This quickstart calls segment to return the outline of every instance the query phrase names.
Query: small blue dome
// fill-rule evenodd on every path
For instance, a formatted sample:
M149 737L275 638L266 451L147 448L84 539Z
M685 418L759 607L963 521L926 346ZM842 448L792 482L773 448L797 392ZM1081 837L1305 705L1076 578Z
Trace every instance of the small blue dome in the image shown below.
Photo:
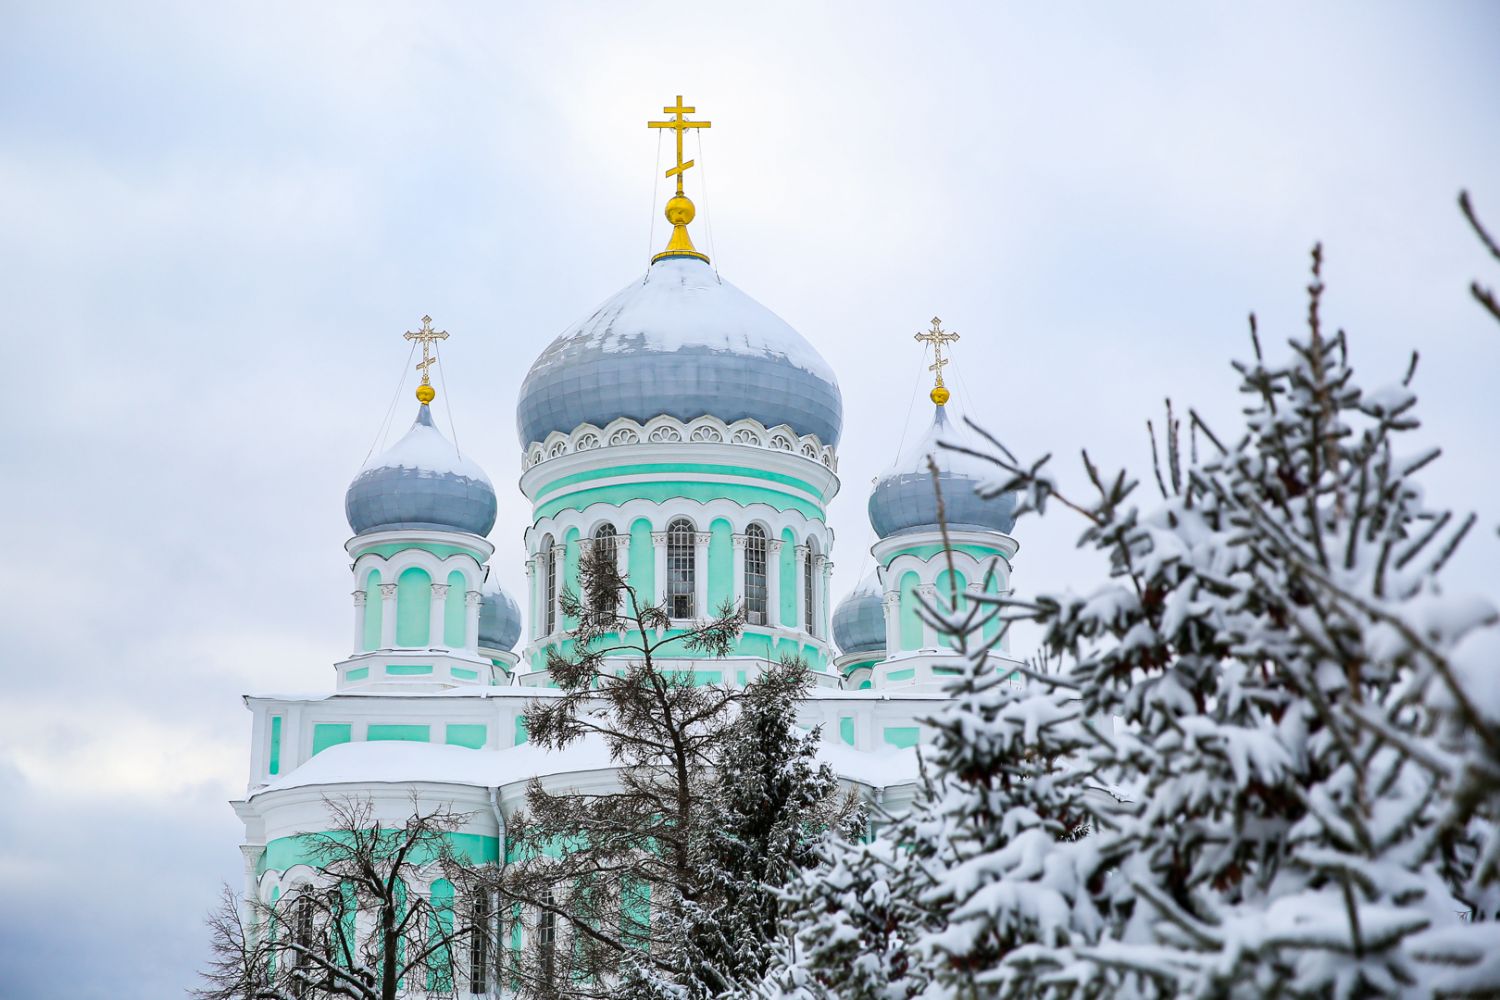
M522 619L518 604L496 583L486 583L482 590L479 624L479 645L485 648L511 651L521 635Z
M435 428L428 405L422 404L412 428L400 441L365 466L346 491L346 517L356 535L383 530L414 529L458 531L485 537L493 527L497 513L496 495L487 477L478 465L460 455L456 447Z
M886 629L882 594L877 572L873 569L836 607L832 620L833 637L841 653L865 652L883 650L886 646Z
M922 437L905 448L893 467L878 479L868 503L869 519L880 538L907 531L935 529L938 525L938 505L927 457L932 456L939 469L938 481L948 528L959 530L997 531L1008 535L1014 526L1016 497L1007 494L984 500L974 490L981 482L998 478L1001 470L985 461L940 447L940 440L957 443L960 437L948 423L944 406L938 405L932 425Z
M786 423L798 434L815 434L824 445L835 446L841 434L842 402L834 372L812 346L787 323L718 276L706 262L689 258L666 258L651 265L644 279L635 281L552 342L534 362L521 388L517 409L518 431L523 448L555 431L568 435L585 422L601 427L623 416L642 422L663 414L687 421L709 414L726 422L752 417L768 428Z

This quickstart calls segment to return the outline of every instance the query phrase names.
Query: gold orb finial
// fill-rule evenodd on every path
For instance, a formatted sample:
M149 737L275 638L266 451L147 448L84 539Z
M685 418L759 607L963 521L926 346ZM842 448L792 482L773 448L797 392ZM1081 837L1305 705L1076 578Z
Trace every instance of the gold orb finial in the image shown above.
M938 406L944 405L951 397L951 393L944 384L942 369L951 361L942 355L944 345L961 339L958 333L942 330L939 317L933 317L930 330L915 334L914 339L920 342L930 343L934 350L934 361L927 369L935 373L935 385L928 396Z
M666 249L652 257L653 263L665 257L686 256L708 261L708 257L695 249L686 229L695 216L695 205L684 195L683 178L686 171L695 165L693 160L683 160L683 140L686 129L711 128L711 122L687 121L683 115L695 113L695 107L684 105L682 96L678 95L675 105L663 107L663 113L676 116L670 121L647 122L649 129L671 128L676 134L676 165L665 172L665 178L676 177L676 193L666 204L665 215L673 230Z
M425 405L430 403L436 397L436 390L429 384L421 384L416 390L416 396L421 403Z

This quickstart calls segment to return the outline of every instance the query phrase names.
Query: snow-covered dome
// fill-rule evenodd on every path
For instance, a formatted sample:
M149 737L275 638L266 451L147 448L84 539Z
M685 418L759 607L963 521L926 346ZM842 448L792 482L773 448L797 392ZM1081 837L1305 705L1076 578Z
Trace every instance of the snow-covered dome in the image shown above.
M485 537L494 525L497 513L496 495L487 477L477 464L465 458L435 427L428 404L422 403L412 428L396 444L369 462L354 479L345 495L347 521L356 534L395 529L423 529L465 532Z
M1011 532L1014 522L1015 497L1007 494L986 500L975 493L976 484L997 477L997 468L977 458L940 447L939 440L957 441L961 437L949 423L943 404L937 406L933 422L925 434L904 448L892 467L878 479L868 503L869 520L881 538L905 531L935 528L938 524L938 507L927 456L933 456L939 471L938 481L949 529Z
M687 421L708 414L727 422L750 417L769 427L787 423L798 434L815 434L825 445L836 445L841 432L842 398L833 371L815 349L787 323L717 275L706 261L689 257L668 257L654 263L647 272L551 343L533 364L521 388L517 411L518 430L523 448L555 431L568 434L587 422L601 427L622 416L642 422L663 414Z
M886 632L882 592L877 571L872 569L837 606L832 616L832 631L834 639L841 653L864 652L884 649L886 645Z
M480 647L505 651L511 651L520 637L522 627L521 613L515 600L499 586L498 582L489 581L481 589L481 601L478 634Z

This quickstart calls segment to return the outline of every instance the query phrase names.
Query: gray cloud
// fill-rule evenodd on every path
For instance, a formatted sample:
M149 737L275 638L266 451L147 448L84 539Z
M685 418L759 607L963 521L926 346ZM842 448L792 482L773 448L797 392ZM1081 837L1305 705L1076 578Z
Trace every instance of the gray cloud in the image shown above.
M1223 8L1153 5L1079 13L990 5L839 4L695 9L687 27L677 4L516 7L360 5L39 5L9 10L0 57L0 286L8 322L0 427L8 553L0 568L7 694L0 702L1 995L159 998L181 991L204 955L200 919L221 880L238 877L237 824L224 802L241 787L248 729L242 691L327 689L349 627L342 491L370 448L406 357L399 335L427 311L450 331L445 379L461 445L491 473L500 495L496 571L513 594L522 589L515 394L528 363L553 336L642 269L665 228L650 215L656 142L643 121L680 90L716 123L702 145L697 235L729 277L800 329L838 369L847 407L841 494L833 504L837 588L849 589L868 566L864 498L912 419L925 422L913 334L936 312L958 331L956 403L1026 454L1052 450L1075 486L1077 449L1145 471L1144 421L1169 393L1228 423L1238 407L1228 356L1247 353L1244 314L1255 308L1269 344L1300 333L1308 246L1328 245L1328 319L1352 331L1357 368L1372 382L1397 378L1412 347L1422 348L1423 441L1442 442L1448 455L1427 480L1432 496L1500 521L1490 430L1500 424L1500 335L1466 298L1465 283L1487 265L1452 204L1465 184L1500 227L1500 138L1488 124L1500 82L1490 4ZM1080 586L1100 569L1071 548L1079 527L1062 516L1020 524L1019 588ZM1493 537L1476 538L1455 566L1456 584L1493 593Z

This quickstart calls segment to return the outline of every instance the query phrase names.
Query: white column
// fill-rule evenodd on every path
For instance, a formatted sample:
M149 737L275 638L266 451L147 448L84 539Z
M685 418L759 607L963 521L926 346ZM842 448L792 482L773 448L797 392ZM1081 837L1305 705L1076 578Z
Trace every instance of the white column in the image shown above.
M658 605L666 601L667 589L667 533L663 531L653 531L651 535L653 544L654 562L654 591L653 600Z
M381 612L381 648L388 649L395 649L396 621L396 601L398 585L394 583L381 583L380 588L382 601Z
M367 609L367 593L363 590L354 590L352 594L354 606L354 640L352 648L352 652L356 654L362 652Z
M429 629L429 647L438 648L446 648L446 604L449 596L450 584L432 583L431 590Z
M781 574L780 553L783 543L781 539L767 539L766 546L767 586L767 624L772 627L782 627L780 601Z
M539 636L538 619L538 610L541 604L537 598L537 569L535 557L526 560L525 567L527 582L527 615L528 641L534 642Z
M886 632L886 654L888 658L896 655L901 649L900 610L900 591L890 591L885 593L883 598Z
M794 567L795 605L794 618L795 626L804 632L808 631L810 624L806 619L806 581L807 575L805 569L809 553L809 547L804 544L797 544L794 549L795 554Z
M935 583L920 584L917 588L917 594L925 606L930 607L936 603L938 592ZM923 648L933 649L938 648L938 639L936 627L924 618L923 623ZM924 613L919 611L919 617Z
M825 559L823 575L820 583L822 602L822 634L825 639L831 640L831 617L832 613L831 584L834 568L834 562L830 559Z
M240 849L242 855L245 890L240 903L241 922L244 928L248 943L255 941L258 933L256 911L252 901L259 899L259 889L257 875L257 870L260 858L265 850L264 845L241 844Z
M747 535L740 533L732 535L733 552L731 595L737 609L743 607L746 599L745 578L746 549L748 540Z
M814 589L813 602L813 627L809 627L808 631L822 638L827 638L827 632L824 620L826 600L826 578L829 562L826 556L820 553L812 556L813 560L812 580Z
M482 595L480 591L470 590L465 593L466 606L465 631L465 649L472 651L478 648L478 634Z
M712 533L700 531L694 533L694 607L695 615L700 618L709 618L717 612L708 606L708 577L707 554Z
M631 539L630 535L617 533L614 537L616 564L617 571L622 579L629 585L629 556ZM625 613L630 608L623 588L617 596L617 613ZM646 595L638 595L643 600Z

